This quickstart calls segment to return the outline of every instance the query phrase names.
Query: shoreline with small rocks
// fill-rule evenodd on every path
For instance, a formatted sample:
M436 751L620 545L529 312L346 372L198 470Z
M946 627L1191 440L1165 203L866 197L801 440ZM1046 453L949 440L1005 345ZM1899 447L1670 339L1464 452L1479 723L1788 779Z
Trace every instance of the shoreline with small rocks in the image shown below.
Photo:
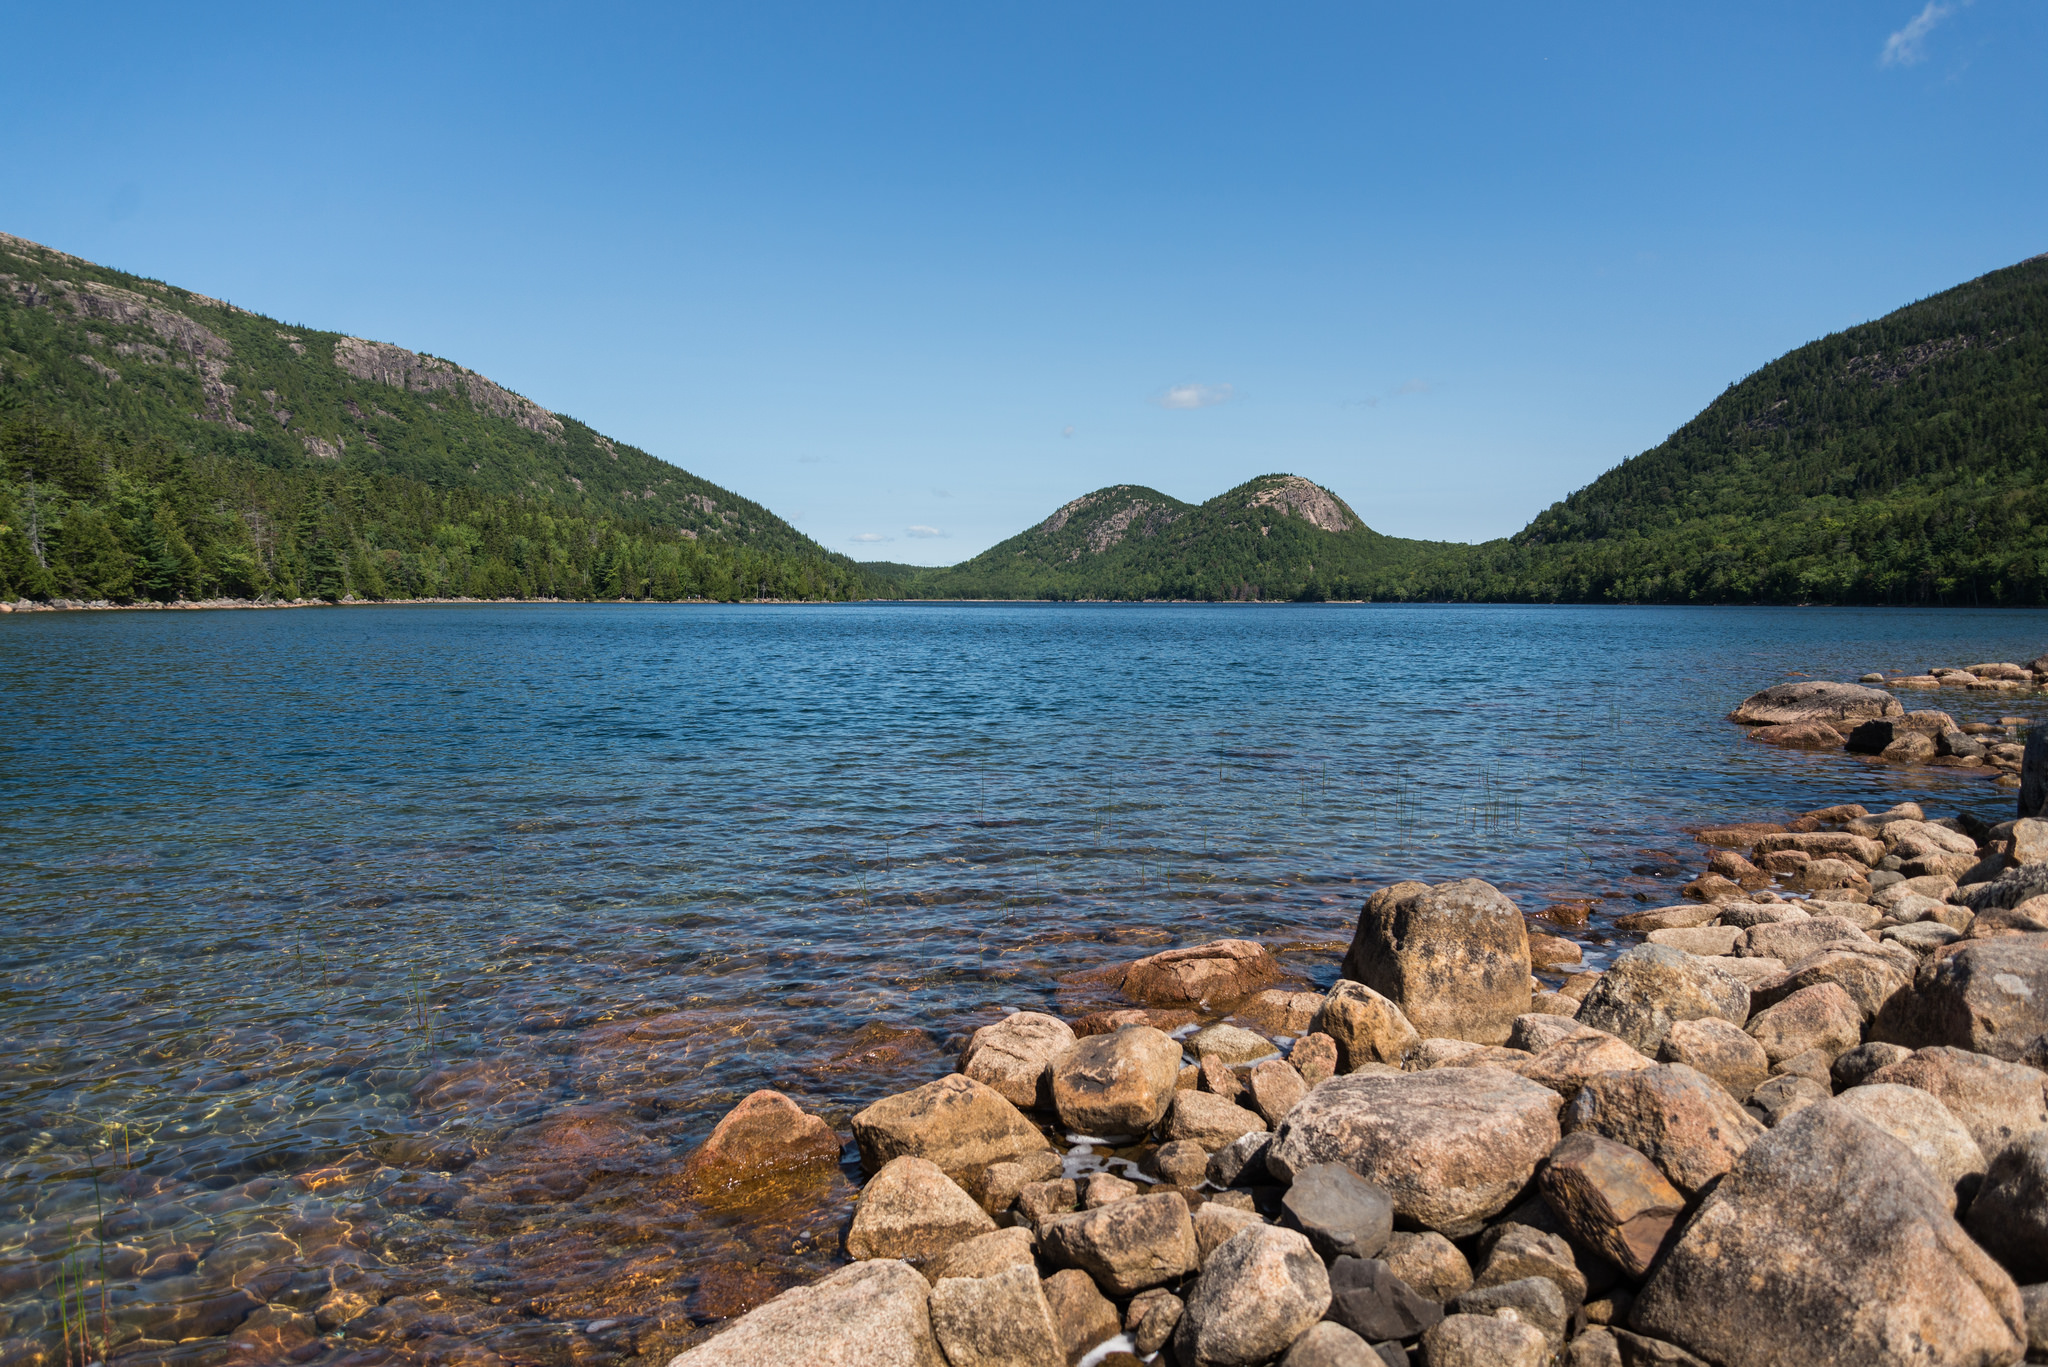
M1684 888L1685 902L1622 915L1613 929L1640 938L1602 970L1584 969L1486 881L1401 882L1371 893L1330 991L1299 990L1260 943L1236 938L1172 949L1089 976L1133 1003L1077 1019L1020 1011L974 1032L953 1073L870 1105L850 1122L866 1180L844 1242L848 1265L732 1320L671 1367L790 1361L958 1367L1495 1367L1870 1363L2001 1364L2048 1359L2048 831L2039 799L2048 771L2028 747L2018 815L2003 823L1841 803L1780 822L1731 823L1697 831L1709 867ZM744 1099L688 1160L692 1183L741 1207L838 1162L841 1138L778 1091Z

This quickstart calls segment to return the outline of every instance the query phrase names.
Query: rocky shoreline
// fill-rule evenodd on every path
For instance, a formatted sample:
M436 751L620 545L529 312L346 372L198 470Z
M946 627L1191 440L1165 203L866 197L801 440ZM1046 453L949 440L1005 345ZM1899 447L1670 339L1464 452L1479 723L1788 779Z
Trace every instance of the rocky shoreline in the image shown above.
M1939 767L1979 775L2006 787L2019 787L2025 752L2022 742L2029 718L2003 715L1995 721L1959 721L1947 711L1933 708L1908 710L1892 691L1957 689L1960 697L2035 693L2048 687L2048 655L2025 664L1983 663L1962 667L1936 667L1921 675L1864 674L1856 684L1816 680L1778 685L1750 696L1727 719L1751 727L1748 740L1784 748L1843 752L1881 763Z
M1099 975L1133 1005L1073 1020L1021 1011L975 1032L953 1073L875 1103L851 1119L865 1181L845 1243L848 1265L738 1317L671 1367L790 1362L930 1367L1325 1367L1660 1364L2011 1363L2048 1353L2048 820L1938 819L1910 803L1879 813L1852 804L1698 833L1709 863L1679 905L1630 913L1615 928L1644 938L1601 971L1558 969L1517 906L1483 880L1394 884L1369 897L1331 991L1296 991L1260 944L1233 938L1156 954ZM731 1111L685 1166L694 1190L741 1207L837 1168L841 1137L776 1091L759 1091Z

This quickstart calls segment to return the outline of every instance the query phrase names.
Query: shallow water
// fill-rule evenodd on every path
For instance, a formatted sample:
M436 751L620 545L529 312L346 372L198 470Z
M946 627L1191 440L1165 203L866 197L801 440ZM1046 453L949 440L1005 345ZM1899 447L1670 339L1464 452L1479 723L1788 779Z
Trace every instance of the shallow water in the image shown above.
M864 1103L943 1073L972 1028L1020 1007L1072 1015L1110 1002L1063 976L1226 934L1261 938L1304 983L1328 985L1366 890L1397 878L1487 877L1532 913L1561 898L1600 899L1582 940L1593 963L1613 952L1602 925L1644 901L1665 903L1704 863L1685 827L1851 801L2004 812L2012 794L1959 770L1902 770L1752 745L1720 717L1745 694L1788 677L2033 657L2048 649L2048 613L1874 610L956 605L835 607L491 606L169 614L40 614L0 619L0 937L0 1364L57 1360L60 1288L81 1277L89 1322L135 1361L658 1362L719 1320L835 1262L856 1171L768 1210L705 1210L675 1188L674 1163L748 1090L774 1085L841 1127ZM222 1336L254 1304L337 1312L387 1303L338 1342L277 1313ZM1973 720L2048 712L2039 698L1945 692L1907 700Z

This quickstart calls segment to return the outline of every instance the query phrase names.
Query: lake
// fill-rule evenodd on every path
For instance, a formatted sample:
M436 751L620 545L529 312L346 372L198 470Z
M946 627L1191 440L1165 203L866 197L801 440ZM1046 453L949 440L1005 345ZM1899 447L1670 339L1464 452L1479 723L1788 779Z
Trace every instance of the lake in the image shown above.
M1399 878L1485 877L1533 914L1561 898L1599 899L1581 940L1591 964L1612 956L1611 917L1671 900L1705 862L1687 827L1850 801L2008 814L2013 793L1959 770L1899 769L1754 745L1722 717L1744 695L1787 678L2036 657L2048 648L2048 614L1955 610L884 604L843 606L476 605L221 612L19 614L0 620L0 900L7 972L0 994L0 1364L47 1362L76 1303L136 1362L660 1362L717 1321L837 1262L853 1180L769 1210L706 1209L676 1188L674 1166L740 1096L772 1085L838 1126L867 1102L946 1073L971 1030L1017 1008L1074 1015L1105 1003L1071 975L1182 943L1257 937L1305 984L1329 985L1366 892ZM1912 696L1968 721L2048 713L2035 695Z

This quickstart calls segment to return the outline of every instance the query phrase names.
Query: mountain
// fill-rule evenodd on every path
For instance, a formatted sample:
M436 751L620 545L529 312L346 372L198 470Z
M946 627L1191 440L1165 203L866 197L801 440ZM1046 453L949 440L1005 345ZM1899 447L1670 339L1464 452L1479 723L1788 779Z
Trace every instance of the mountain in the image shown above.
M1197 507L1134 485L1097 490L980 557L946 569L878 573L900 593L934 596L1147 598L1358 598L1417 601L2048 604L2048 255L1988 275L1796 349L1735 384L1673 435L1542 512L1515 536L1478 545L1397 540L1371 532L1337 496L1293 476L1265 476Z
M617 597L844 597L864 591L865 579L848 558L829 553L764 508L446 360L387 343L283 324L238 306L0 234L0 525L0 593L124 599L219 593Z
M1048 598L1310 599L1357 596L1382 568L1403 558L1415 546L1374 533L1337 495L1299 476L1276 474L1259 477L1196 506L1144 486L1114 485L1075 499L1030 529L959 565L933 571L890 566L884 573L904 594L923 597Z

